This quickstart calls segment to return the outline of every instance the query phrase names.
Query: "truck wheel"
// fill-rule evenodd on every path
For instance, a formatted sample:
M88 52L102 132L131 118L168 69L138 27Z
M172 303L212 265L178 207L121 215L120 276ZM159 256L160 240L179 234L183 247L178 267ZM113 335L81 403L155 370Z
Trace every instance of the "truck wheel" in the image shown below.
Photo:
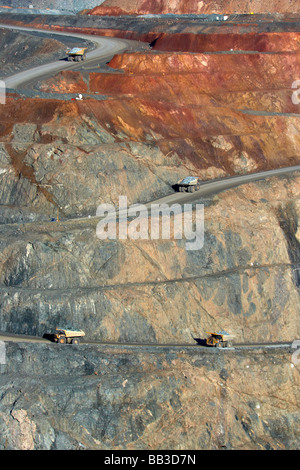
M195 186L191 186L190 188L190 192L193 192L191 193L195 192L196 188Z
M60 336L58 340L58 343L61 344L65 344L66 342L66 337L62 336Z
M68 56L68 61L73 61L73 58L70 56Z
M79 344L80 342L79 338L73 338L72 340L72 344Z

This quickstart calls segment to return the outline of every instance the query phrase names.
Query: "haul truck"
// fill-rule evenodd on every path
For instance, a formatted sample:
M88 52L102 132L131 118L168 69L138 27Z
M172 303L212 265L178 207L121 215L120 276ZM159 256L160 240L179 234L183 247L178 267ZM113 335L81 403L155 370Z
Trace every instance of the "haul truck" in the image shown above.
M60 328L56 328L56 332L54 335L54 341L61 344L69 343L75 344L79 344L81 339L81 338L85 336L85 333L81 330L75 330Z
M208 346L219 347L219 348L226 347L232 347L232 341L235 337L224 331L219 331L221 332L208 332L206 333L210 336L206 339L206 343Z
M185 192L185 191L189 192L193 192L199 190L200 188L200 179L197 177L193 176L189 176L185 178L179 181L178 180L177 186L179 191L181 192Z
M76 48L76 47L72 49L69 49L65 52L67 52L68 61L76 61L78 62L86 59L86 55L85 50L86 52L87 48Z

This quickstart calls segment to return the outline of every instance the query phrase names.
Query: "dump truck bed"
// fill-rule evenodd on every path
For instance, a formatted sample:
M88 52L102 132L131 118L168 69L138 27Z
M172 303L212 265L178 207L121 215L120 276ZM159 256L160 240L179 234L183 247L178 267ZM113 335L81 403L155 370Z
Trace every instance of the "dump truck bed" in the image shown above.
M83 52L85 52L87 48L74 48L70 50L68 50L68 54L75 55L81 55L85 53Z
M196 177L190 176L188 177L187 177L180 181L181 184L185 184L187 185L192 183L196 183L198 180L198 178Z
M56 331L59 332L63 333L67 338L70 337L74 338L75 337L81 337L85 336L85 333L81 330L67 330L63 328L56 328Z
M199 181L199 177L193 176L189 176L179 181L178 180L178 184L185 185L197 184Z
M209 335L216 336L222 336L223 340L226 341L234 340L235 336L228 333L224 331L219 331L221 332L205 332Z

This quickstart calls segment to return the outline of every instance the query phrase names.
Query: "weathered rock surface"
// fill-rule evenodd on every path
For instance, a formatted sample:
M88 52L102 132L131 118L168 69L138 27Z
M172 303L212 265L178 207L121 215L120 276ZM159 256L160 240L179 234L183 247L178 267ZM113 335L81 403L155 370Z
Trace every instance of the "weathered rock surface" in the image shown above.
M215 351L194 348L183 351L171 347L153 348L99 346L29 345L25 343L7 343L7 364L1 366L0 383L1 394L0 415L0 448L29 450L40 449L108 449L144 450L249 449L268 450L297 449L299 441L298 408L299 375L297 369L291 367L291 350L274 349L265 354L263 350Z
M99 202L117 202L119 195L126 194L130 202L145 202L168 193L180 177L196 172L203 180L227 175L240 174L298 164L299 131L298 106L293 103L293 78L297 72L299 54L275 54L212 55L200 54L155 54L137 53L117 56L111 61L110 66L124 73L92 73L82 76L79 72L63 73L43 84L43 91L97 93L103 95L103 100L88 99L81 102L57 100L30 99L16 100L9 98L1 116L2 153L2 188L1 204L7 208L2 220L21 220L17 212L8 209L19 204L47 219L56 216L57 208L66 217L82 215L94 215Z
M1 215L0 250L0 331L40 336L52 333L55 327L69 324L85 330L87 339L116 342L115 346L96 345L66 346L47 344L6 342L6 363L0 366L0 449L295 449L299 447L298 372L290 348L226 350L222 351L171 346L202 339L210 329L225 329L236 335L237 342L291 342L299 336L300 180L298 173L245 185L205 199L205 222L204 245L199 251L186 251L186 239L154 240L99 240L96 235L97 219L82 216L95 215L97 206L103 202L118 205L120 195L127 195L128 203L145 202L170 193L179 178L196 172L203 180L299 164L299 112L291 97L299 63L298 35L282 34L275 44L281 44L280 54L273 54L272 35L251 44L265 54L125 54L112 60L113 74L64 73L42 84L44 91L98 94L83 100L27 98L9 95L0 115L0 193ZM88 15L82 20L77 18L53 19L52 28L99 28L109 21ZM234 42L224 34L224 46L249 47L249 36ZM32 24L50 27L51 19L31 18ZM268 22L268 29L284 29L282 23ZM213 38L210 50L219 50L220 38ZM144 27L132 22L136 38ZM252 24L249 30L266 29L266 24ZM122 34L132 35L125 20ZM127 347L121 343L139 343L144 346ZM149 20L147 36L155 25ZM187 38L186 51L193 47ZM49 221L59 214L60 222ZM155 20L159 33L163 25ZM162 41L159 47L172 47ZM121 34L117 29L106 34ZM293 53L286 54L294 43Z
M246 185L219 195L205 209L205 236L203 249L195 251L186 251L186 240L176 240L171 230L171 240L150 240L151 229L147 240L98 240L95 227L100 219L74 222L30 224L19 228L13 225L2 230L1 243L2 261L0 273L1 297L1 309L0 330L15 333L41 335L52 332L58 324L75 324L86 330L89 338L116 342L189 342L196 336L205 337L205 332L211 328L230 330L243 342L286 341L299 335L299 280L297 275L300 258L300 247L297 235L299 224L299 177L294 176Z
M191 0L187 1L183 0L133 0L105 0L102 4L89 12L92 15L115 15L130 14L128 15L137 14L210 14L214 13L223 14L232 14L266 13L273 13L286 12L295 13L299 12L299 6L297 0L289 0L281 1L271 0L267 3L258 0L248 1L242 3L237 0L217 0L213 2L205 1Z
M72 102L64 102L53 100L36 100L8 100L1 117L2 127L1 177L2 181L1 205L10 206L24 205L50 218L56 215L57 207L65 216L94 215L100 202L117 202L119 195L127 195L129 203L150 201L169 192L180 177L195 173L204 179L233 174L239 174L298 164L297 150L299 143L299 120L297 116L281 115L247 114L226 107L178 106L165 102L126 97L117 100Z

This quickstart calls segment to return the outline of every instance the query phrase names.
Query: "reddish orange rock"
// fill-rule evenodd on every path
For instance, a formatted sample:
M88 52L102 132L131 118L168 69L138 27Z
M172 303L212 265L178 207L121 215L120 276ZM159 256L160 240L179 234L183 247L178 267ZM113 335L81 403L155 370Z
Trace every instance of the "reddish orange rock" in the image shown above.
M243 14L252 13L276 13L285 12L296 13L300 11L298 0L286 0L279 2L276 0L269 0L269 2L261 2L261 0L256 0L241 2L238 0L216 0L213 2L205 0L201 1L195 0L127 0L106 0L100 5L91 10L89 14L98 15L114 15L156 14L227 14L238 13Z

